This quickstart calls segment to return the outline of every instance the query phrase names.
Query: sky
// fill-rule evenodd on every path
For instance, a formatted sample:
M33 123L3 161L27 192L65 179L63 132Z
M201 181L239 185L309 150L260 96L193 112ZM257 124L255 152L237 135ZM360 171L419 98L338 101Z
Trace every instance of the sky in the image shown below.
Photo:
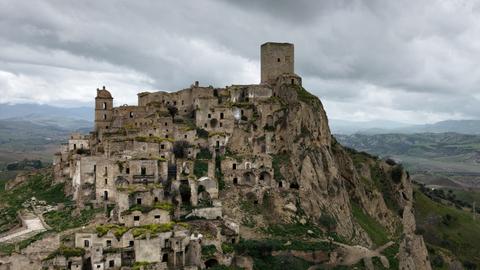
M106 86L112 93L116 105L136 104L138 91L173 91L189 87L196 80L202 85L222 87L226 85L260 83L260 44L269 41L295 43L295 72L302 77L304 87L321 99L330 118L355 121L385 120L419 124L451 119L480 119L480 2L475 0L400 0L396 1L374 0L357 1L353 0L292 1L284 0L227 0L145 1L108 0L62 1L0 0L0 103L38 103L59 106L92 106L96 88Z

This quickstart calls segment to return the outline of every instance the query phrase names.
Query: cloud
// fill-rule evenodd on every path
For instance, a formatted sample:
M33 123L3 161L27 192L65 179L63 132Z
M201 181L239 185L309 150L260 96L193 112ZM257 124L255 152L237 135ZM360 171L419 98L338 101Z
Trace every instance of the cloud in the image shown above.
M92 102L95 89L105 84L111 90L118 104L136 103L136 93L145 90L176 90L188 87L195 79L204 85L224 86L231 84L255 83L259 81L259 45L266 41L286 41L296 43L296 72L304 78L304 86L322 99L331 117L352 120L388 119L409 122L427 122L452 118L478 118L480 112L477 105L480 95L478 88L480 77L480 14L479 3L475 1L402 0L398 1L365 0L289 1L284 0L208 1L82 1L68 2L57 0L29 1L5 0L0 3L0 89L0 102L38 102L54 104L68 104Z

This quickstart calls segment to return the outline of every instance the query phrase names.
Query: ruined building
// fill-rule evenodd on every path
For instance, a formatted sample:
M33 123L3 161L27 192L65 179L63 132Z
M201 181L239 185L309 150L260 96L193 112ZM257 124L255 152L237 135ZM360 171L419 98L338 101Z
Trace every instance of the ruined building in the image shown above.
M219 191L229 185L251 190L261 188L283 188L291 185L284 180L275 181L271 154L276 152L274 140L275 122L284 117L281 103L276 101L280 98L290 98L282 89L283 84L301 85L301 78L294 73L293 43L266 43L261 46L261 83L250 85L232 85L225 88L202 87L197 82L185 89L175 92L143 92L138 94L138 106L125 105L114 107L112 93L104 87L97 89L95 100L95 130L88 135L73 134L61 152L57 153L54 164L57 181L71 182L71 193L79 207L106 207L109 211L109 221L104 233L100 235L95 231L80 232L75 235L74 247L87 249L86 258L93 269L109 269L132 264L136 261L154 263L158 269L182 267L189 269L217 263L223 258L216 258L209 262L202 261L198 254L201 245L212 241L204 238L202 234L174 221L194 219L212 220L218 232L213 241L224 241L235 243L239 236L239 226L223 214ZM77 262L62 260L71 265Z

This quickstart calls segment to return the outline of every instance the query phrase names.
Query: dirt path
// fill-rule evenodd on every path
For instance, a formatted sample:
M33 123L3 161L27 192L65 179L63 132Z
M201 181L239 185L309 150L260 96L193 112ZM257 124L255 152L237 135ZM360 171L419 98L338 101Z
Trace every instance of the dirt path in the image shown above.
M16 231L10 233L1 238L0 239L0 243L17 241L19 239L27 238L41 232L46 231L46 229L42 222L40 218L36 216L30 216L22 220L25 226Z
M385 249L394 244L395 243L391 241L380 247L375 250L371 250L365 247L357 245L351 246L341 243L335 242L331 242L339 246L339 253L338 257L331 258L331 260L330 264L335 265L339 265L350 266L354 265L358 263L363 259L368 270L369 269L374 269L373 267L372 258L379 257L382 264L385 268L389 268L389 261L385 256L381 254ZM315 265L311 267L310 266L309 270L319 269L320 265Z

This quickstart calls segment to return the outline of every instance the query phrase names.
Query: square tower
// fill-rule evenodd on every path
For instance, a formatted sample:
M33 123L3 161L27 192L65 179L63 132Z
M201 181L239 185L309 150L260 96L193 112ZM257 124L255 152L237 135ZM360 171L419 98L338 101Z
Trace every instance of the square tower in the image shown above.
M290 43L282 43L268 42L261 45L261 83L274 83L279 76L283 74L294 74L294 45Z

